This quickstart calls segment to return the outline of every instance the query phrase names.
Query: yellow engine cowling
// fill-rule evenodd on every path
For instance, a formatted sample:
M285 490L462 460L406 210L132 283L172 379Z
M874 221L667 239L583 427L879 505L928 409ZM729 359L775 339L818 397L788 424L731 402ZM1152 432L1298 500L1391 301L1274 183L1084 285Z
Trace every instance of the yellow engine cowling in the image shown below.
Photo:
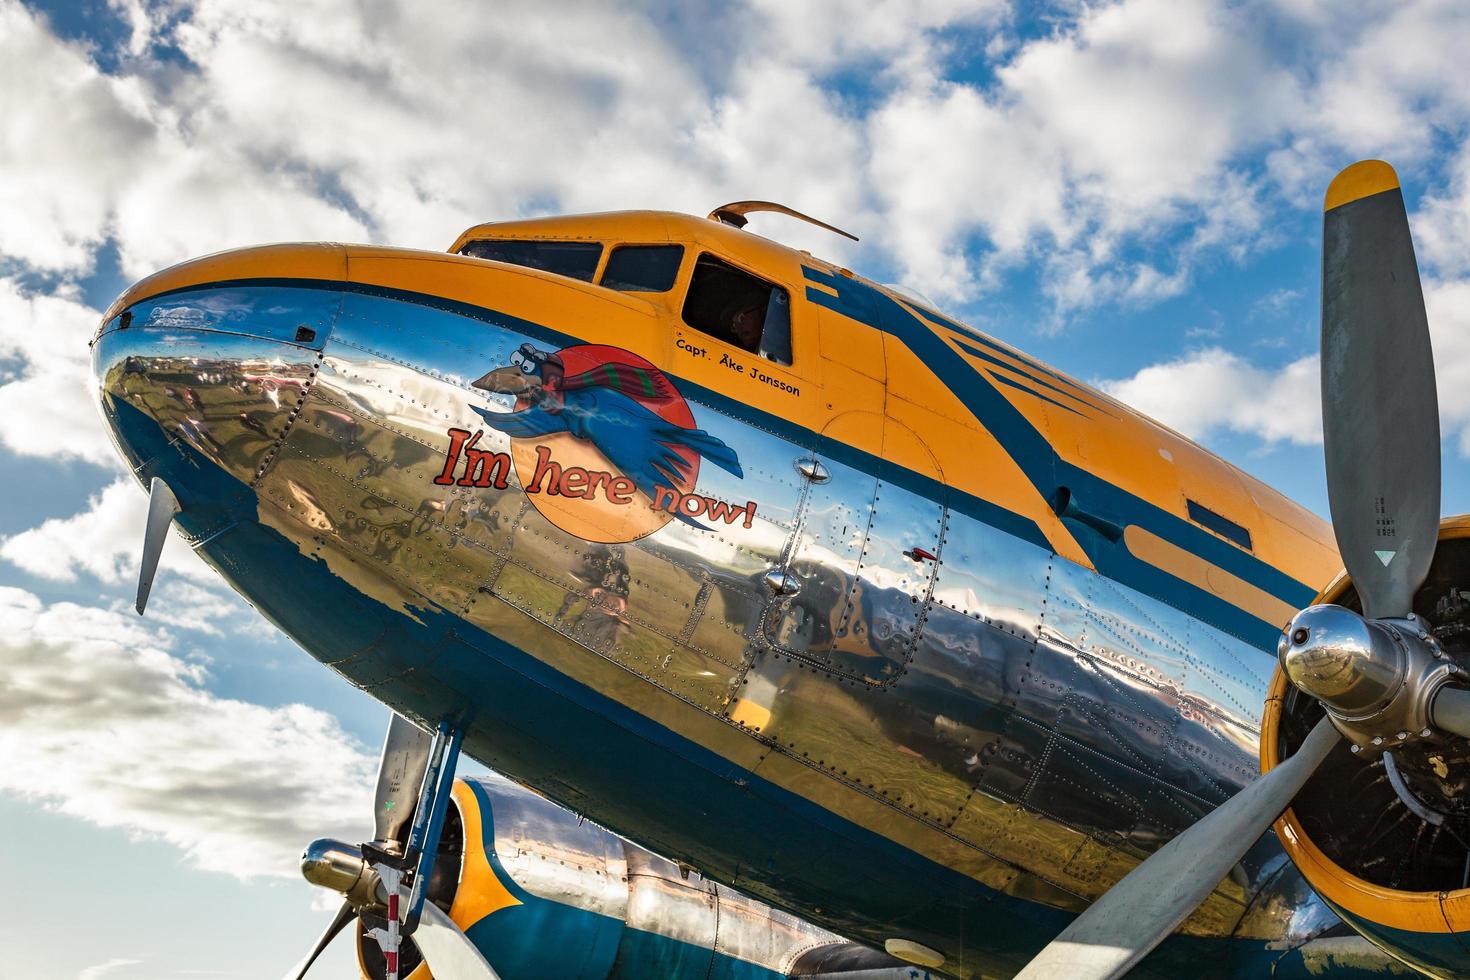
M1439 736L1411 741L1372 760L1354 752L1342 741L1274 826L1286 852L1312 888L1345 920L1368 940L1410 966L1435 977L1465 976L1470 970L1470 743L1463 739ZM1444 519L1435 561L1415 600L1415 612L1427 620L1470 684L1470 515ZM1263 773L1293 751L1322 712L1321 705L1292 687L1278 664L1264 708L1260 761ZM1351 580L1343 573L1316 600L1360 609Z

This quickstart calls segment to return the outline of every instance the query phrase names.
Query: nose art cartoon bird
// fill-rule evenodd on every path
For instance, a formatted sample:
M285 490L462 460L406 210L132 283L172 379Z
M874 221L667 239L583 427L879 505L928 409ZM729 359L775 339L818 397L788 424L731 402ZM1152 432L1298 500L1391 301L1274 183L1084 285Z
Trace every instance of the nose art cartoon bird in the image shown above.
M485 374L472 385L486 391L516 395L519 408L512 412L494 412L472 406L488 425L514 438L529 438L565 432L595 445L611 464L652 500L656 484L688 486L692 466L678 450L692 451L739 478L744 476L736 453L721 440L698 428L686 428L660 417L631 395L650 401L666 401L676 395L661 373L632 365L609 362L567 377L560 355L523 343L507 365Z

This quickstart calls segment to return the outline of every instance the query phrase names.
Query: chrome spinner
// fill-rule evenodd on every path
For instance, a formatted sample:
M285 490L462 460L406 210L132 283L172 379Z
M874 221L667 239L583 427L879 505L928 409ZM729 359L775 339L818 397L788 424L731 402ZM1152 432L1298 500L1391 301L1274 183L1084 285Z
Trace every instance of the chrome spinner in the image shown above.
M1441 688L1460 672L1419 617L1369 620L1340 605L1320 604L1297 613L1278 642L1278 659L1293 685L1322 702L1337 728L1350 743L1353 752L1377 753L1412 740L1433 738L1432 705Z

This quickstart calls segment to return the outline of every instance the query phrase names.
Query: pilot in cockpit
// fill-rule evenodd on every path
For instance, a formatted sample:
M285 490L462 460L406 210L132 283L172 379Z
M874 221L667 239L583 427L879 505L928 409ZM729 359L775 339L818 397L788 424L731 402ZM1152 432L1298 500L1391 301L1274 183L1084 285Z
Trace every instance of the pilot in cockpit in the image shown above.
M758 353L763 332L765 313L765 303L746 304L743 308L738 308L729 320L729 333L736 345L751 353Z

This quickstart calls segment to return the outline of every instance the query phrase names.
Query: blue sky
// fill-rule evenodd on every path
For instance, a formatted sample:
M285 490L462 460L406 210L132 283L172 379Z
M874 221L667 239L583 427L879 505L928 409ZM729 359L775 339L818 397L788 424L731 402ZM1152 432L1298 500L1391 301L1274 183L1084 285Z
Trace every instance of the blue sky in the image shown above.
M860 234L859 246L770 215L752 228L925 294L945 310L1146 410L1324 514L1316 363L1320 197L1333 172L1357 158L1384 157L1398 165L1412 214L1439 365L1447 512L1470 512L1470 112L1470 9L1457 2L1138 0L1013 5L1005 0L613 5L442 4L431 17L407 0L91 0L57 5L0 0L0 648L8 684L0 696L1 876L27 897L0 925L12 969L48 977L277 976L308 944L330 913L293 869L301 844L326 833L359 840L384 712L276 634L175 541L146 621L129 609L145 499L118 466L87 391L85 344L101 308L130 281L195 254L263 241L336 239L443 249L469 223L543 213L657 206L701 214L728 200L774 198ZM316 976L354 976L344 943ZM190 791L207 777L216 802L202 814Z

